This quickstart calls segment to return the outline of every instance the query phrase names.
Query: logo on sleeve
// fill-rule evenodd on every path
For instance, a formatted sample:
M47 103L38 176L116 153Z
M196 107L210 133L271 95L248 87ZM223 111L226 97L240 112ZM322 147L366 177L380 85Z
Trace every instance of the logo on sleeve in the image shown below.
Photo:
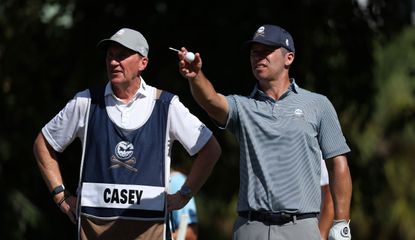
M132 143L125 141L120 141L116 146L114 150L115 150L115 154L111 158L111 164L110 169L116 168L123 167L131 171L137 172L139 170L133 167L136 162L136 160L133 156L134 150L134 146Z

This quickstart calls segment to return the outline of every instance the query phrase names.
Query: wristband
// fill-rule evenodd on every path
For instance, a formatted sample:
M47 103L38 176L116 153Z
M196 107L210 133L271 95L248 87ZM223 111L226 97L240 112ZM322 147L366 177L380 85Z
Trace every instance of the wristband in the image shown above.
M186 185L183 185L179 191L179 193L183 196L188 199L191 199L193 196L192 190Z
M67 200L71 195L67 192L65 190L65 195L64 196L57 204L58 207L60 208L63 202L65 202L65 200Z
M54 196L64 191L65 191L65 186L62 184L54 188L51 192L52 196Z

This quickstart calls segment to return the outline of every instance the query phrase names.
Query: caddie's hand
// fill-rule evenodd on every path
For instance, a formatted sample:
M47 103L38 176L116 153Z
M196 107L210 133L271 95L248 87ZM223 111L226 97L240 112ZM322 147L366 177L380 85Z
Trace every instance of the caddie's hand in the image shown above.
M331 228L329 232L328 240L349 240L351 239L351 235L350 226L349 227L350 219L349 221L343 220L334 220L333 226Z
M69 218L72 223L75 224L76 224L77 214L77 208L76 210L77 204L77 198L78 197L70 195L72 196L69 196L59 205L58 206L62 212L66 214Z
M188 79L194 79L200 71L202 67L202 61L199 53L195 53L194 61L190 62L189 62L185 60L186 53L188 52L186 48L182 47L178 53L179 59L180 59L179 64L179 71L182 76Z
M174 193L176 194L168 194L167 197L167 208L168 212L179 209L183 208L188 202L190 199L183 197L183 195L178 192Z

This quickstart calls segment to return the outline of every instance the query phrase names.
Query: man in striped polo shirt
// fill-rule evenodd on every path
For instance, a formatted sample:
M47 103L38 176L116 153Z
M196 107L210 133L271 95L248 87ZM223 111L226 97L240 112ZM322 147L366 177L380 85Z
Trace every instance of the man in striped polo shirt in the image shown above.
M179 52L179 71L189 82L193 96L198 103L221 128L227 129L235 135L240 145L240 186L237 210L239 216L234 226L233 239L241 240L250 239L287 239L291 240L306 239L320 239L317 219L320 209L321 197L320 182L320 151L329 168L330 184L334 202L335 219L329 234L329 239L351 239L349 224L349 213L352 190L352 183L346 156L350 150L343 135L335 109L327 97L299 88L294 79L289 77L289 70L295 56L294 42L291 35L279 26L271 25L262 25L255 33L252 39L244 44L250 51L251 70L258 82L249 96L232 95L224 96L216 92L211 83L202 72L202 60L200 54L196 52L194 61L185 61L186 47Z

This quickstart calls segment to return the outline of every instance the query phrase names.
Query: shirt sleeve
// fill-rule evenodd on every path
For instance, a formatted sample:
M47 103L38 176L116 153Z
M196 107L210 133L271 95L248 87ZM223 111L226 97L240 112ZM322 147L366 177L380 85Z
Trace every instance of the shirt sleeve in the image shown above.
M325 96L321 102L322 110L319 128L319 135L318 137L323 158L326 159L350 152L350 149L342 132L340 124L335 110L333 106L329 100Z
M53 148L56 152L63 152L70 143L72 143L75 138L78 137L83 141L87 108L89 104L89 91L85 90L76 94L74 98L69 101L63 109L42 128L42 133L47 141Z
M227 129L231 131L232 133L236 133L236 127L239 126L238 121L239 123L239 118L237 104L236 96L234 95L225 96L228 103L228 116L226 122L224 126L217 126L222 129Z
M172 140L178 140L190 155L192 156L198 152L208 141L212 135L212 131L195 116L180 102L178 97L176 95L172 100L169 110L169 114L170 136Z

